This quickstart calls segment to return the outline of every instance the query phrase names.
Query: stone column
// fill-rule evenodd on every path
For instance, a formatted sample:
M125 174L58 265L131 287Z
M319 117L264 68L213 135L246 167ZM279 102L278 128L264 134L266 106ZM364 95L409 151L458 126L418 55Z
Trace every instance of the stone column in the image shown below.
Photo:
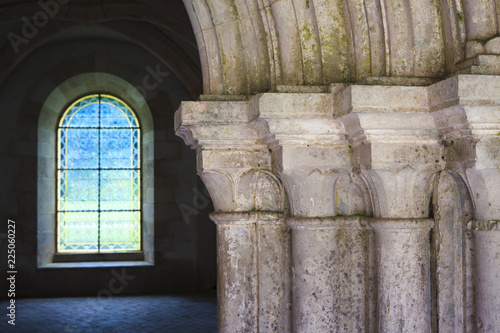
M374 219L371 224L375 230L376 236L376 251L378 278L378 332L404 332L412 330L431 332L431 306L432 302L430 281L431 277L431 264L430 231L434 224L434 220L426 219L393 220L385 219Z
M447 333L456 333L471 332L470 326L475 326L471 311L474 307L473 297L473 264L471 260L473 256L471 233L466 227L473 218L473 206L466 183L458 173L451 171L441 172L434 189L434 215L436 223L433 235L436 257L436 294L437 300L436 309L440 332Z
M394 332L414 330L431 331L432 322L431 271L431 252L430 233L434 223L427 218L432 217L431 204L434 180L438 171L444 169L444 154L438 133L428 105L428 91L426 87L351 86L338 92L334 98L337 112L345 115L339 119L345 127L352 145L352 157L354 168L360 170L361 176L367 183L373 204L373 217L367 222L375 231L375 248L377 279L377 327L379 332Z
M366 221L360 217L339 217L337 218L289 218L288 223L292 230L293 258L294 275L293 296L294 332L373 332L374 325L373 316L376 312L373 306L374 288L375 282L372 261L369 250L373 248L373 233L370 228L365 225Z
M500 318L494 309L500 309L500 297L497 291L500 290L499 276L500 258L498 248L499 240L497 223L500 219L500 142L499 138L500 128L500 76L458 75L429 87L431 106L444 143L447 167L456 178L455 184L464 184L458 193L467 198L466 205L472 208L465 211L469 216L456 216L452 222L455 229L460 228L457 234L463 234L462 264L464 268L464 272L456 271L454 275L461 278L453 283L457 292L441 299L440 303L454 302L453 297L460 299L461 307L451 322L443 315L440 319L440 328L443 321L451 332L487 332L496 330L500 325ZM488 46L499 41L497 37L484 45ZM450 250L444 241L444 250Z
M258 120L254 108L247 100L237 101L217 101L183 102L176 115L177 135L181 136L197 153L199 174L210 192L215 210L211 217L217 225L218 281L218 332L290 332L290 299L289 232L284 223L284 191L280 180L273 173L272 156L275 143L264 122Z
M351 169L351 147L341 124L335 120L332 91L343 86L332 86L330 91L326 90L305 88L303 92L285 92L264 94L257 97L255 103L258 107L261 118L267 122L280 147L280 154L276 158L279 172L285 184L290 202L290 217L286 220L292 231L293 299L293 332L370 332L370 311L374 309L369 304L370 262L368 249L370 234L361 217L333 217L337 215L363 215L371 212L369 196L364 183Z

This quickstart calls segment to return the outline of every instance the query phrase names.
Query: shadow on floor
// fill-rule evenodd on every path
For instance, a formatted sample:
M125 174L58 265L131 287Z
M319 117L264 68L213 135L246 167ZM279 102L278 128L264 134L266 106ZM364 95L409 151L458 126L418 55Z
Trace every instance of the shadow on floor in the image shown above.
M110 333L157 333L209 333L216 332L216 291L210 291L201 293L178 296L142 296L87 298L66 298L16 299L16 309L15 326L8 324L8 301L0 301L1 313L0 332L12 333L99 333L103 332Z

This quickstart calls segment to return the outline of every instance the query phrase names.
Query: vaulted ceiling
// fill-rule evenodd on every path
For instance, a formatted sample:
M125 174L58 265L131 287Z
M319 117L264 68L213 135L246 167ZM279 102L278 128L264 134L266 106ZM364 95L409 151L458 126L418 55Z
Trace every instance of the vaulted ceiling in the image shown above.
M30 1L0 1L0 31L5 38L1 38L0 65L0 85L16 66L20 65L25 58L37 50L46 46L57 44L63 49L68 48L71 42L89 40L119 41L139 46L158 59L176 75L195 99L202 91L202 79L196 43L189 19L181 0L166 1L156 0L132 0L128 1L106 0L102 1L86 0L58 0ZM35 29L27 28L27 21L32 23ZM44 21L44 15L50 17L49 21Z
M413 84L427 84L462 69L464 60L482 54L499 54L500 48L498 17L500 13L496 0L473 1L469 0L184 0L197 37L204 76L205 93L218 94L245 94L265 91L280 85L325 85L335 82L368 82L381 77L413 78Z
M0 58L0 82L34 50L49 44L81 39L99 39L120 40L138 45L159 59L171 69L195 98L200 94L251 94L272 90L278 86L323 85L340 82L370 83L382 78L411 78L410 84L426 84L460 71L468 60L476 56L500 54L499 13L495 0L470 1L464 0L177 0L170 1L151 0L46 0L45 3L58 3L52 19L25 42L18 43L18 50L12 46L12 38L4 38ZM0 30L6 37L10 32L22 37L23 17L32 20L43 9L38 1L9 1L0 1Z

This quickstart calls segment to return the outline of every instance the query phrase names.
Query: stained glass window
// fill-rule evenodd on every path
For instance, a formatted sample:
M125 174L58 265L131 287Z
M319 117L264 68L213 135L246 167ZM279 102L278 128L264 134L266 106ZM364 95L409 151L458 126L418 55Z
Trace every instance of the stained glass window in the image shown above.
M62 116L58 130L58 221L57 244L58 252L81 252L85 253L137 251L141 249L141 238L140 183L141 179L140 160L140 130L138 121L133 111L121 100L112 96L101 94L95 94L79 99L70 106Z

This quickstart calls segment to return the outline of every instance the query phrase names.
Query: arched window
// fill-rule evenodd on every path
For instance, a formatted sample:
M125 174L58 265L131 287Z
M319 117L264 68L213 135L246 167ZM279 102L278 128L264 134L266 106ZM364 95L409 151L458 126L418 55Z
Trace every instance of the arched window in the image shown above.
M141 250L141 135L138 119L132 109L119 98L105 94L94 94L78 99L67 108L60 120L58 128L57 193L57 253L67 253L133 252Z

